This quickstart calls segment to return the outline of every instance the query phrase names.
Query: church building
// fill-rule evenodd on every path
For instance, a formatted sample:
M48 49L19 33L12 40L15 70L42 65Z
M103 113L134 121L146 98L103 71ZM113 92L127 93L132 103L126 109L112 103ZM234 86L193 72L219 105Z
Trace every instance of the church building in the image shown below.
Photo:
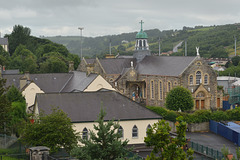
M194 99L194 110L222 108L222 93L217 90L217 75L213 70L199 55L199 48L197 48L197 56L153 56L150 51L147 39L148 39L148 35L143 31L142 22L141 20L141 30L136 35L136 39L135 50L133 56L114 57L103 59L83 59L79 65L78 70L86 72L87 74L94 73L99 74L103 77L117 90L122 94L140 103L143 103L149 106L157 106L164 107L166 97L168 92L173 88L177 86L182 86L190 90Z

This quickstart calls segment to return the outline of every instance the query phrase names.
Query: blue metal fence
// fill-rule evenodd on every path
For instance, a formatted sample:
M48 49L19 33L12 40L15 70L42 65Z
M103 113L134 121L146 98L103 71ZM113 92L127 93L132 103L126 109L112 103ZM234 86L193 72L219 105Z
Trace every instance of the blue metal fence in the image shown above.
M240 146L240 135L239 131L236 130L236 127L234 131L233 128L230 128L232 127L227 125L229 124L225 124L218 122L216 122L212 120L210 120L210 131L211 131L217 134L222 136L231 141L239 146ZM240 126L239 127L240 129Z
M223 101L223 109L225 110L229 110L231 107L231 103L230 105L229 101Z

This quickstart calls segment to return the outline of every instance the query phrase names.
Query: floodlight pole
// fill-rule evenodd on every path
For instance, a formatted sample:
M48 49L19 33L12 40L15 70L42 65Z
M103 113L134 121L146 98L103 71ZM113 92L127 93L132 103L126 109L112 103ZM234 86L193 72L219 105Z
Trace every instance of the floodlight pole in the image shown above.
M85 28L81 27L78 27L78 28L80 31L80 45L81 49L80 51L81 57L81 61L82 59L82 30Z
M235 44L235 57L236 55L236 43L237 39L235 35L234 34Z
M159 38L159 56L161 55L161 51L160 40L160 36Z

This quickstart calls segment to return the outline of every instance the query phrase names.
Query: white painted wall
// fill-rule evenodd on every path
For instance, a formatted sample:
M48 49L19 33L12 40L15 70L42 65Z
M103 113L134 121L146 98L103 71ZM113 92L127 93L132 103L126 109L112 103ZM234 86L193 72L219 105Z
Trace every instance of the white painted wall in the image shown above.
M27 109L35 103L35 99L36 93L44 93L36 84L32 82L32 83L29 84L24 90L23 92L22 90L22 95L25 97L27 105Z
M101 75L98 75L95 79L84 91L84 92L95 91L99 90L100 89L104 88L105 89L112 90L116 91L115 90Z
M146 137L146 133L147 127L150 123L151 126L155 123L159 121L157 119L153 119L151 120L137 120L121 121L118 123L122 126L123 130L123 140L127 139L129 140L128 144L137 144L144 143L144 137ZM95 122L91 122L87 123L73 123L74 125L74 129L78 132L82 133L82 132L85 127L89 130L90 130L94 131L93 124L98 124ZM135 124L138 128L138 137L136 138L132 138L132 129Z
M8 52L8 45L1 45L6 52Z

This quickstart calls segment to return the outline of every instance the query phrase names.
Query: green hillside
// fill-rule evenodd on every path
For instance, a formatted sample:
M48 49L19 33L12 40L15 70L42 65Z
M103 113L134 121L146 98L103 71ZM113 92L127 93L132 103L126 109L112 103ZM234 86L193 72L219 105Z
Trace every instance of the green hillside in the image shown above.
M161 31L157 29L148 30L144 31L148 34L149 39L148 40L150 47L151 53L158 53L158 41L160 36L161 48L161 52L172 51L173 47L177 44L182 41L187 40L187 47L188 55L192 56L196 54L196 46L200 46L200 53L202 57L226 57L234 55L234 36L235 34L237 39L240 39L240 24L238 23L236 24L231 24L215 26L197 26L193 28L189 27L185 27L181 30L167 30ZM135 43L135 36L137 32L131 33L125 33L118 35L111 35L93 38L89 37L83 37L83 55L89 57L93 57L96 55L100 56L100 57L109 52L109 45L110 39L112 46L112 53L115 54L119 53L123 55L132 55ZM66 46L70 53L79 54L80 52L80 36L59 36L55 37L44 37L56 43L62 44ZM174 53L174 55L183 55L185 50L183 42L181 47L179 47L178 53ZM237 53L240 54L240 44L237 44ZM130 43L122 43L123 39Z

